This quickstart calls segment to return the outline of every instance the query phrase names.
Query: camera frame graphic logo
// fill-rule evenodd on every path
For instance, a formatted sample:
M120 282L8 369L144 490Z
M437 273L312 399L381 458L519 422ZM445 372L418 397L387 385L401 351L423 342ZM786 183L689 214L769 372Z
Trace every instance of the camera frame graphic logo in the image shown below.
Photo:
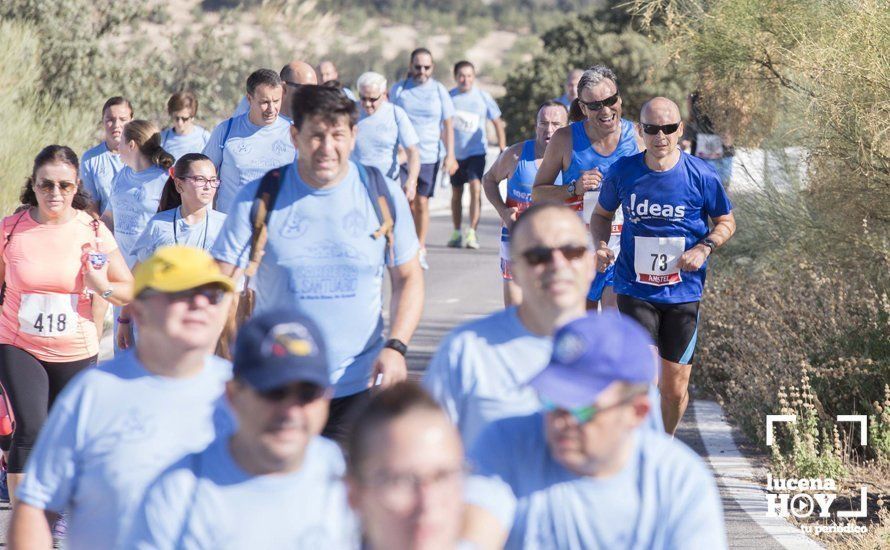
M798 519L806 519L815 515L823 519L830 518L833 514L837 519L848 520L848 525L801 525L802 530L809 533L848 532L863 533L867 531L867 527L855 524L855 518L864 518L868 516L867 501L867 486L863 485L859 487L858 509L830 511L831 504L838 498L836 480L829 478L810 478L794 479L774 478L767 473L766 516L786 518L793 516ZM836 423L854 422L859 424L860 446L866 446L868 442L868 415L837 415ZM796 423L797 419L796 415L766 415L766 446L774 445L773 428L776 423Z

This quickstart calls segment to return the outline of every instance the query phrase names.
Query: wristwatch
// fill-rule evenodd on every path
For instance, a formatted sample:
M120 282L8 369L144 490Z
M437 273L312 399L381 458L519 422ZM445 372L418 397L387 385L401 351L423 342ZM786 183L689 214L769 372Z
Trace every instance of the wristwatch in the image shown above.
M114 292L114 288L113 287L109 287L109 288L101 293L101 297L104 299L108 299L113 293Z
M717 244L711 239L706 237L699 242L703 244L709 248L711 253L717 248Z
M570 196L574 196L575 195L576 185L576 181L578 180L574 180L566 185L567 191Z
M398 352L403 356L405 356L408 350L408 346L400 340L396 339L390 339L385 342L384 347L392 349Z

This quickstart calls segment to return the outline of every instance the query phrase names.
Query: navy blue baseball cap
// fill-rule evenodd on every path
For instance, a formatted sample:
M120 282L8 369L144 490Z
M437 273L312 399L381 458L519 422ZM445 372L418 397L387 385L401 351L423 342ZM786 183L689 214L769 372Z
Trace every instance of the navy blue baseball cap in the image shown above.
M329 365L325 343L318 327L310 317L292 309L285 309L258 314L248 320L238 331L234 350L233 373L235 377L244 381L258 391L266 391L297 382L307 382L326 388L330 386Z
M636 321L615 311L607 311L600 314L591 314L568 323L556 331L551 359L546 368L530 381L531 386L544 398L560 407L568 409L588 406L594 404L602 391L611 384L618 381L630 383L654 383L657 371L657 358L652 348L653 342L649 335Z

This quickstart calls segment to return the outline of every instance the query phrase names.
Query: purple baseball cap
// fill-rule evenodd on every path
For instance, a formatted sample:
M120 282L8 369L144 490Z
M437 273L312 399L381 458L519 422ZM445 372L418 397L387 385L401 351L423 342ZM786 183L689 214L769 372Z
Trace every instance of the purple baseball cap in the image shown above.
M651 383L655 380L657 369L656 357L651 348L654 344L650 336L636 321L615 311L609 311L599 314L591 314L568 323L557 331L554 338L553 352L549 363L545 369L530 381L530 385L544 398L562 408L575 408L588 406L594 403L602 391L613 382L619 381L631 383Z

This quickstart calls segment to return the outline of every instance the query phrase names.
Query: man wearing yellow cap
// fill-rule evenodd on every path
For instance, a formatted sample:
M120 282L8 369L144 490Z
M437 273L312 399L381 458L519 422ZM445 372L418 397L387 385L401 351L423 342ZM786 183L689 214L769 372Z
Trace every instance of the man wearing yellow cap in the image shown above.
M119 547L119 541L141 500L148 484L168 466L186 454L203 449L214 437L232 432L231 420L220 406L225 383L231 378L231 364L210 354L225 320L234 285L204 250L182 246L163 247L135 269L132 309L140 337L134 347L93 369L87 369L72 380L57 400L41 432L26 468L25 481L19 486L8 538L12 547L51 547L50 522L63 511L68 513L68 547L98 549Z

